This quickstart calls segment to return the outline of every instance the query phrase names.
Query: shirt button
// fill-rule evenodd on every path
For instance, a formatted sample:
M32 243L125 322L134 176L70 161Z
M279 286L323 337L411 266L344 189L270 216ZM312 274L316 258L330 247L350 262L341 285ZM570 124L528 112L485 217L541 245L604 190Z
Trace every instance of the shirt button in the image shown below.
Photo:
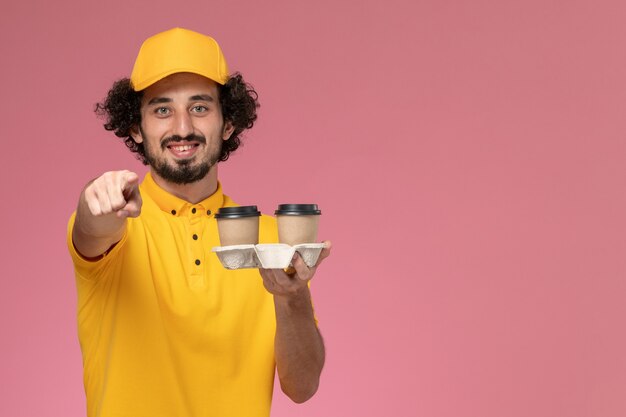
M198 238L197 234L193 234L192 238L194 239L192 240L197 240Z
M196 212L196 208L192 208L191 212L193 213L191 214L195 214Z
M199 259L196 259L195 262L196 265L200 265L200 263L201 263Z
M176 215L176 210L172 209L174 210L171 210L171 214L174 215Z
M207 210L207 215L211 215L211 210Z

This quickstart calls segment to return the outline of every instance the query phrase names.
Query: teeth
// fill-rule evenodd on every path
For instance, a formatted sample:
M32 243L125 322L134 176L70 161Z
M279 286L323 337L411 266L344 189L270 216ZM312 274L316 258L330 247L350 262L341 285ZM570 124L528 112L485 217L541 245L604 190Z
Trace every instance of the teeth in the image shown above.
M191 145L184 145L182 146L174 146L172 147L175 151L180 152L186 151L191 149L194 147Z

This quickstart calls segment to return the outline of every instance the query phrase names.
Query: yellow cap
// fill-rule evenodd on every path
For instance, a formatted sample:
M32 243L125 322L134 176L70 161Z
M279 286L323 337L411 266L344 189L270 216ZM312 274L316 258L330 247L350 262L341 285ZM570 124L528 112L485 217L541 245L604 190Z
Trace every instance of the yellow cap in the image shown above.
M188 72L204 76L222 85L228 80L228 68L222 52L216 41L211 37L179 27L157 34L145 40L141 47L133 68L130 80L135 91L140 91L173 73Z

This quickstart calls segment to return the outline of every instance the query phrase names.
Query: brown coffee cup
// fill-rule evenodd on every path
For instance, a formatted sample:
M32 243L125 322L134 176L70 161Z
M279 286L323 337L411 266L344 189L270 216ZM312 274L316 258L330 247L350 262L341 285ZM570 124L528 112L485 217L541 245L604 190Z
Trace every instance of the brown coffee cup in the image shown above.
M215 216L217 222L220 241L221 246L243 245L250 244L257 244L259 237L259 218L261 214L258 210L256 206L237 206L235 207L224 207L219 209Z
M306 243L315 243L317 240L317 235L319 220L321 213L316 204L281 204L275 212L277 220L279 242L293 246L294 245Z

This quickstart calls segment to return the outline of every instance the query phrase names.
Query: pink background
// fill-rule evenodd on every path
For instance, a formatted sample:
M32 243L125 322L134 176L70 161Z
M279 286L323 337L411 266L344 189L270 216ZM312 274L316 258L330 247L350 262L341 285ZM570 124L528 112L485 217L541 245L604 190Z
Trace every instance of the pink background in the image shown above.
M91 110L115 79L128 75L142 39L177 25L212 34L220 41L232 69L241 71L258 90L262 104L258 125L249 133L244 147L219 169L226 191L242 204L256 203L268 213L280 202L317 202L323 210L321 237L333 240L336 249L316 276L313 292L329 356L318 396L302 406L292 405L277 390L272 416L430 416L435 417L626 416L626 281L626 163L626 2L616 0L524 1L244 1L232 2L100 1L5 1L0 14L2 183L2 254L0 288L0 416L83 416L85 406L75 320L76 299L70 260L65 248L65 226L83 184L108 169L144 169L112 134L105 132Z

